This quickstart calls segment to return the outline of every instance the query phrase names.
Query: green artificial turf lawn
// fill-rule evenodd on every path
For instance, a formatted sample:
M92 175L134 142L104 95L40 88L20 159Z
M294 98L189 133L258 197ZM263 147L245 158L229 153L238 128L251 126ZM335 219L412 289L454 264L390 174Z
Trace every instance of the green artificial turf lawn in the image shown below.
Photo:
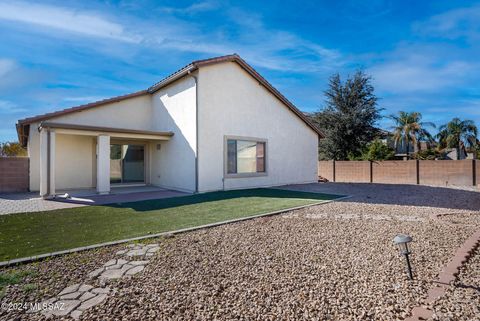
M33 213L27 213L0 215L0 261L63 250L105 242L170 231L238 218L246 217L333 199L339 197L334 195L300 192L265 188L244 190L215 192L163 199L114 204L102 206L90 206Z

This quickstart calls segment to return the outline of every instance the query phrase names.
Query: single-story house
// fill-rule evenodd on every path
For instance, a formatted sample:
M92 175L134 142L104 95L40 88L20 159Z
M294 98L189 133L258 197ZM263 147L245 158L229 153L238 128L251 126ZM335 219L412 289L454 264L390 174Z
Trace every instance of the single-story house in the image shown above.
M16 126L20 142L27 147L30 160L30 191L39 191L42 196L53 196L59 190L96 188L97 193L109 193L112 186L150 185L189 192L200 192L313 182L317 181L317 146L322 134L296 107L239 56L235 54L210 59L194 61L145 90L63 110L19 120Z

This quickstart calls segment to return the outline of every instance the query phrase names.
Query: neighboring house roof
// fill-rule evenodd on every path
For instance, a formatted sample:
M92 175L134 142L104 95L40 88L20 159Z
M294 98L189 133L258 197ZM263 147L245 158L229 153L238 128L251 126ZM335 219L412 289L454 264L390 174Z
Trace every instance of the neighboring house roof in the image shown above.
M237 54L223 56L201 60L194 61L170 75L166 77L157 83L145 90L138 91L130 94L115 97L70 108L58 111L35 116L19 120L16 125L20 143L26 147L27 141L29 124L39 122L63 115L86 110L107 104L120 101L131 98L145 95L152 94L164 87L189 74L201 67L224 62L235 62L254 78L277 98L321 137L324 137L321 131L292 103L275 88L252 67L247 63Z

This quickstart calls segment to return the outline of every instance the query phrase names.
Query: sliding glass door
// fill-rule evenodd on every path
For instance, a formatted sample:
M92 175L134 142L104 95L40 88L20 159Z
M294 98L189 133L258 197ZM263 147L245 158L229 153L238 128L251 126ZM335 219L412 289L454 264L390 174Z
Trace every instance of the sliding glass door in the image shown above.
M129 183L145 183L145 149L143 145L110 144L110 184Z

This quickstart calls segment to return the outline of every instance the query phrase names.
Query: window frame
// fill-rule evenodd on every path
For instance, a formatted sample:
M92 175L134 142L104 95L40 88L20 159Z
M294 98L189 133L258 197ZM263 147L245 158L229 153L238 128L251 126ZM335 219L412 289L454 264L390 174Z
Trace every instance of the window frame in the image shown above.
M240 178L257 177L268 176L269 162L269 147L268 140L263 138L254 137L238 136L224 135L224 149L223 153L224 157L224 178ZM263 172L245 173L228 173L228 140L246 141L250 141L258 143L264 143L264 165L265 169Z

